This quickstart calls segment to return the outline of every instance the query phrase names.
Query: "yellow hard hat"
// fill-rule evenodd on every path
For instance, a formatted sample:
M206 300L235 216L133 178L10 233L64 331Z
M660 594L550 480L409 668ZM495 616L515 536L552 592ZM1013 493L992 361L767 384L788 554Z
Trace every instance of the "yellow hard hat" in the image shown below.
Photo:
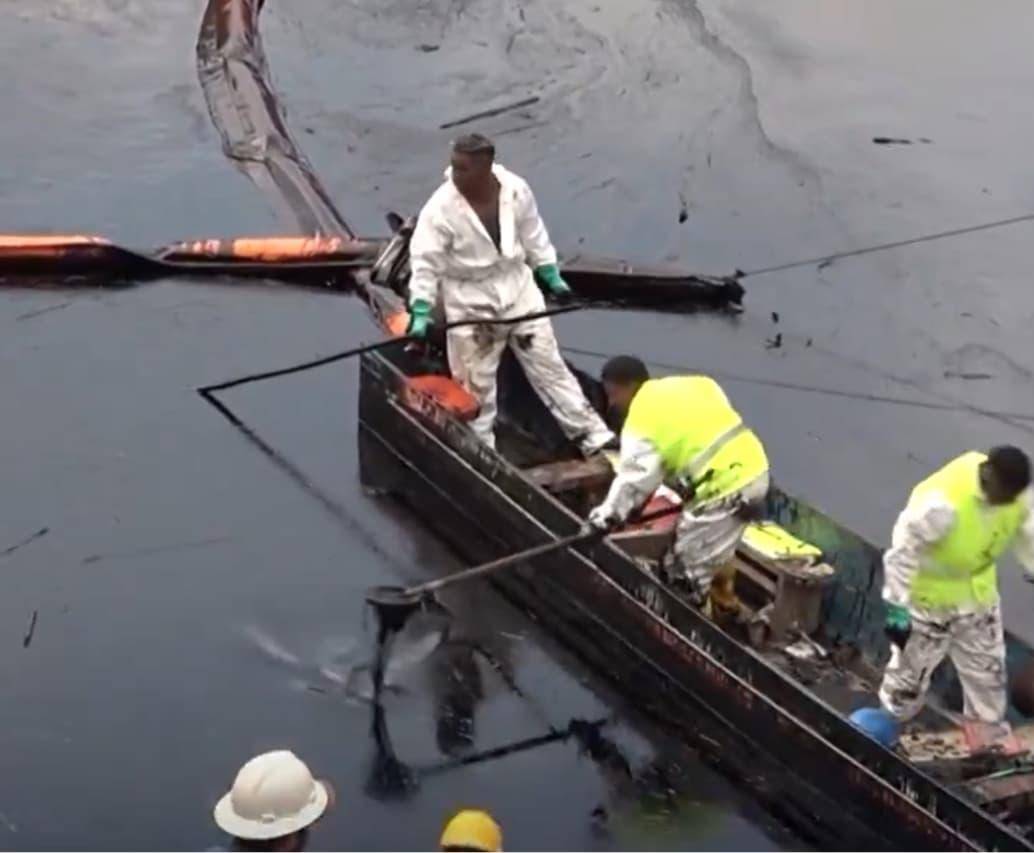
M460 810L447 824L441 837L439 846L441 850L461 850L484 851L488 853L495 851L502 851L502 831L498 824L487 812L479 810Z

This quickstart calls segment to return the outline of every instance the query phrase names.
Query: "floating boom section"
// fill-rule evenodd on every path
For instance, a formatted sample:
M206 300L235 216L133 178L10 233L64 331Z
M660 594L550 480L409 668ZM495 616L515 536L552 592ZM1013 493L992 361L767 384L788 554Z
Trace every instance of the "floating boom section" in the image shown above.
M269 80L269 73L257 24L263 0L210 0L203 17L197 43L197 70L212 121L221 136L224 153L258 186L264 191L284 220L301 234L350 237L354 234L336 208L287 128L283 111Z

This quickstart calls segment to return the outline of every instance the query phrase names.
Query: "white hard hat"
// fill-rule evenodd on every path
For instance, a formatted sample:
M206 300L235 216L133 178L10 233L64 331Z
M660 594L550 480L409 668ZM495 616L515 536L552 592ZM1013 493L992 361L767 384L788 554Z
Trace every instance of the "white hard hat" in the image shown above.
M279 750L259 755L247 762L238 773L231 789L215 806L214 818L220 828L234 837L249 840L264 840L281 837L301 830L315 822L324 812L328 803L328 791L323 783L314 779L308 767L291 751Z

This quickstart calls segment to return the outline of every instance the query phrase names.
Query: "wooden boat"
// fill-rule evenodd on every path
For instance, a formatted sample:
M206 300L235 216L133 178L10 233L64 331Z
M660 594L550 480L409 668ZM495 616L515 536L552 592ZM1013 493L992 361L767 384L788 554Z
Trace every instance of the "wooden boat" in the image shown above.
M728 728L732 740L786 771L779 781L816 819L837 830L843 846L921 849L1031 849L1034 825L1034 728L1017 724L1010 738L996 741L969 726L960 729L945 706L959 690L950 676L934 683L932 705L910 727L895 750L883 748L849 723L849 712L872 703L883 656L880 549L801 500L772 487L762 521L752 527L739 553L738 590L751 610L744 624L717 626L658 578L657 559L670 540L672 520L615 536L606 543L547 556L493 579L500 589L627 694L638 707L689 733L704 709ZM499 453L480 444L462 419L470 398L446 376L439 359L413 355L401 346L363 355L360 372L359 459L363 485L399 498L469 561L483 561L576 531L613 476L606 460L579 461L513 361L504 361L500 374ZM397 300L374 304L387 328L399 329ZM1032 651L1009 636L1010 666L1020 665ZM601 389L589 376L577 375L595 403Z

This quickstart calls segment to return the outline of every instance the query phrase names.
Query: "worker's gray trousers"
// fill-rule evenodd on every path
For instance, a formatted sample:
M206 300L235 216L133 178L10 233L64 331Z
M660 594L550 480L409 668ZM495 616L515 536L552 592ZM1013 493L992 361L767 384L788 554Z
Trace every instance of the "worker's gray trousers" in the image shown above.
M879 691L880 700L884 708L901 720L907 720L916 715L922 707L933 673L946 656L950 657L956 668L964 693L964 715L988 723L998 723L1004 719L1007 705L1005 651L1000 605L996 604L993 608L974 613L954 615L935 621L913 615L911 634L903 651L894 646Z
M769 489L770 476L765 473L740 490L719 500L685 510L678 520L674 542L665 562L669 577L682 573L689 587L690 596L695 603L702 604L708 598L714 578L719 569L731 562L748 523L744 508L763 500Z

